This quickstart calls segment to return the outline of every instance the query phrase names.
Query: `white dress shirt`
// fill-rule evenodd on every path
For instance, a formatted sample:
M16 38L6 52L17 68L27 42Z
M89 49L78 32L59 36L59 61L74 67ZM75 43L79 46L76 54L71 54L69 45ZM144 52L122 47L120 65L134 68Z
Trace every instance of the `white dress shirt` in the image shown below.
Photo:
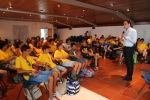
M136 43L137 39L137 31L134 29L130 27L130 28L127 29L125 33L126 36L124 38L124 44L122 45L129 47L131 47Z

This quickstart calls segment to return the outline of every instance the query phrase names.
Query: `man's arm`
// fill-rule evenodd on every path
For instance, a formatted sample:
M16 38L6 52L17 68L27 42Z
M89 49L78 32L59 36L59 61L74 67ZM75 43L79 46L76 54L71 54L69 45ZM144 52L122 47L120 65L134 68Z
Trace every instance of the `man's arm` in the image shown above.
M136 30L133 30L131 33L131 37L127 36L124 37L124 39L128 40L130 42L135 44L137 40L137 34Z

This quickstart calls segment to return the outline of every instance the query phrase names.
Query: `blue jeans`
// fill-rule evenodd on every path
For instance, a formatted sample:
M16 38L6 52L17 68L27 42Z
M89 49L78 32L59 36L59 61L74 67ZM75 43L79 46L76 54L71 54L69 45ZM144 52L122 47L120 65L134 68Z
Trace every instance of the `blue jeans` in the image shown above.
M52 75L52 71L39 71L38 74L38 76L34 77L33 75L31 76L30 81L43 82L48 82L48 77Z

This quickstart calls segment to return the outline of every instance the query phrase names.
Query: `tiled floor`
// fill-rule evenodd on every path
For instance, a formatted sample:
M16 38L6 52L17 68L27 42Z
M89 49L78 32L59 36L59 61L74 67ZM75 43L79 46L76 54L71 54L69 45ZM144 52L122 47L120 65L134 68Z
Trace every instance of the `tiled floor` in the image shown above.
M149 86L147 85L139 95L138 92L140 88L141 88L144 83L144 79L141 78L140 68L149 68L150 66L149 64L138 64L134 65L134 73L132 82L128 82L121 80L121 76L126 74L126 68L125 64L119 65L117 61L110 61L109 59L105 59L105 60L101 58L100 61L100 66L98 71L96 71L96 75L94 77L90 78L82 78L85 80L80 85L94 92L111 100L150 100L150 89L148 88ZM17 95L19 90L21 86L21 84L15 84L12 88L11 85L7 82L7 78L5 78L5 82L6 82L8 87L8 91L6 92L4 97L1 99L0 100L16 100ZM42 86L41 89L43 93L43 96L38 100L47 100L48 96L48 94L44 88ZM23 95L23 91L20 96L19 100L27 100L25 96Z

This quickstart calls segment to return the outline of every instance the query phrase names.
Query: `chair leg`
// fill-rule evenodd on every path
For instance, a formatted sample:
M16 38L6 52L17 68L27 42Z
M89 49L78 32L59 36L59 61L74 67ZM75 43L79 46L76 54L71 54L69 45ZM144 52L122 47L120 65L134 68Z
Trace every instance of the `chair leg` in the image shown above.
M139 90L138 94L140 94L140 93L147 83L145 82L141 89Z
M49 91L45 83L44 84L45 87L47 91L48 93Z
M3 83L5 88L7 89L5 82L4 82L2 78L2 83Z
M23 84L20 90L18 95L17 96L16 100L18 100L18 99L23 87Z

